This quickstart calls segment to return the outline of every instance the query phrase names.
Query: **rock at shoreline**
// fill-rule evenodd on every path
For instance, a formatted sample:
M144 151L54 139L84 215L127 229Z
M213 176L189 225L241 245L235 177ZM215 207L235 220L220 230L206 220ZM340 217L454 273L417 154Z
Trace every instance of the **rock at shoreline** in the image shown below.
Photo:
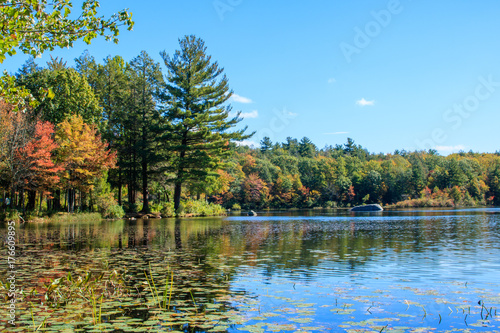
M252 210L248 212L248 216L257 216L257 213L254 211Z
M366 205L363 205L354 207L350 209L350 211L355 212L376 212L383 211L383 208L378 204L370 204Z
M127 213L125 217L125 218L130 220L143 219L160 219L161 217L162 216L158 213L151 213L147 214L143 213Z

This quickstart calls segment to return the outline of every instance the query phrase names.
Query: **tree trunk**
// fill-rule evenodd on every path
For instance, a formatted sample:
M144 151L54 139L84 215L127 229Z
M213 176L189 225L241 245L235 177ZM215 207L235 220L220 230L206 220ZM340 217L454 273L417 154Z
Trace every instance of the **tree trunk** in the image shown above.
M19 204L20 208L24 214L25 211L24 198L24 188L22 188L19 194Z
M58 189L55 191L55 195L53 201L53 210L57 211L61 210L61 191L62 190Z
M82 211L86 211L88 209L87 202L87 194L80 191L80 195L81 209Z
M176 214L178 209L180 205L181 192L182 188L182 180L184 169L183 171L183 166L184 160L186 153L186 151L182 150L179 155L179 166L177 172L177 178L175 183L174 192L174 210ZM183 138L182 143L183 146L186 146L187 142L187 134L188 132L186 131Z
M178 181L175 183L174 194L174 210L177 215L177 210L179 209L180 203L181 193L182 185L183 184Z
M137 173L137 158L135 150L133 153L133 160L132 179L132 199L133 199L132 203L135 204L136 202L136 191L137 185L136 187Z
M13 184L11 188L11 192L10 205L9 203L10 208L14 208L14 207L16 204L16 194L15 187Z
M143 203L143 207L141 212L146 213L150 213L149 206L149 200L148 196L149 196L148 188L147 165L147 160L146 162L144 157L143 159L142 166L142 183Z
M67 197L68 213L74 213L75 199L75 190L73 189L68 189Z
M118 203L121 207L122 205L122 176L121 169L119 170L118 185Z
M36 205L36 191L31 190L29 191L28 192L28 198L27 207L25 207L29 210L34 210Z

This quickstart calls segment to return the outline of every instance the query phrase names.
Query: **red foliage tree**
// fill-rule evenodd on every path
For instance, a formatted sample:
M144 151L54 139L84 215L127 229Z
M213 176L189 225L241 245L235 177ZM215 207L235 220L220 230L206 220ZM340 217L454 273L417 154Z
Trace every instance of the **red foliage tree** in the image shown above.
M251 173L245 180L243 186L243 190L245 201L246 202L254 204L259 204L262 200L266 198L269 192L268 188L265 182L259 178L257 174Z
M24 172L21 180L24 187L31 191L30 199L28 204L29 208L34 208L34 196L36 191L40 192L41 197L46 194L50 194L49 190L55 187L59 181L58 173L63 169L60 165L56 165L53 160L54 153L58 145L53 139L54 131L54 125L49 122L42 122L40 121L36 123L34 137L24 147L17 149L15 155L19 162L24 165Z
M38 121L35 127L35 131L34 138L22 148L17 150L16 155L27 167L30 172L24 176L24 182L28 189L37 190L42 189L47 190L54 187L59 181L58 173L63 169L60 165L56 165L53 160L54 151L58 146L53 138L54 130L54 125L49 122L44 122Z

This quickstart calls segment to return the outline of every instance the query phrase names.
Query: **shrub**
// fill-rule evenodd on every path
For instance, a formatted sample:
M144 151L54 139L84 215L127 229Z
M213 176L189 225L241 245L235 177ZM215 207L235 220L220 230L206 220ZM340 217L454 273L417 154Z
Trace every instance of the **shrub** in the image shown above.
M237 203L235 203L234 205L233 203L232 210L241 210L241 206Z
M123 218L125 215L125 211L124 213L123 207L117 204L113 204L115 205L110 206L107 211L101 212L103 218Z
M158 203L158 204L151 203L149 206L150 207L150 211L154 213L158 213L162 211L163 207L163 205Z
M435 199L429 198L425 198L411 199L398 202L395 204L387 206L389 208L411 208L434 207L452 207L455 205L451 199L444 197L440 197Z
M198 201L196 200L189 200L180 205L176 216L187 216L185 215L194 216L219 216L226 215L225 209L221 206L217 204L209 203L203 200Z
M122 218L125 214L124 209L119 205L118 205L112 193L107 193L97 196L96 201L97 207L99 212L103 218Z
M325 208L337 208L337 202L331 201L327 201L325 204Z
M171 217L175 216L174 205L174 204L169 202L164 204L160 211L161 216L164 217Z
M9 221L13 221L18 222L21 220L20 216L21 214L15 209L8 209L0 213L0 221L5 221L5 222Z
M124 210L127 212L137 212L138 210L138 205L135 203L131 203L127 202L125 203L124 204Z

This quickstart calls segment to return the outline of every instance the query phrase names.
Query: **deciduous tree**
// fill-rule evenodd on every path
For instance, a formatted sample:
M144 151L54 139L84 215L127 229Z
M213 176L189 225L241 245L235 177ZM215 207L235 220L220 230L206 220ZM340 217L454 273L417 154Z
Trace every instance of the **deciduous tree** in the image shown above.
M58 47L62 48L71 47L75 41L82 39L88 44L96 37L103 36L108 40L118 42L119 27L126 26L130 31L133 26L132 15L126 10L122 10L108 18L98 15L97 10L100 3L96 0L84 0L79 15L72 14L73 6L71 0L56 0L52 1L44 0L7 0L0 3L0 28L2 32L0 36L0 64L9 56L15 55L18 51L35 56ZM29 96L25 90L15 87L12 77L4 75L1 79L1 84L4 88L0 90L0 97L17 106L22 105L25 98Z
M24 166L24 171L22 175L21 184L30 191L33 195L29 196L28 209L33 209L36 191L40 192L40 203L44 194L51 193L48 191L55 187L59 181L58 173L62 171L62 166L54 164L54 153L57 146L53 138L54 132L54 125L48 122L44 122L38 121L35 127L34 137L24 146L16 150L15 158Z
M68 192L68 211L73 212L75 201L75 190L78 189L85 192L89 190L92 185L95 178L104 170L115 167L116 159L116 153L112 152L108 148L108 144L102 141L95 126L84 123L82 117L74 115L60 124L56 132L56 142L60 145L57 151L58 157L58 162L64 166L63 178L64 184Z

